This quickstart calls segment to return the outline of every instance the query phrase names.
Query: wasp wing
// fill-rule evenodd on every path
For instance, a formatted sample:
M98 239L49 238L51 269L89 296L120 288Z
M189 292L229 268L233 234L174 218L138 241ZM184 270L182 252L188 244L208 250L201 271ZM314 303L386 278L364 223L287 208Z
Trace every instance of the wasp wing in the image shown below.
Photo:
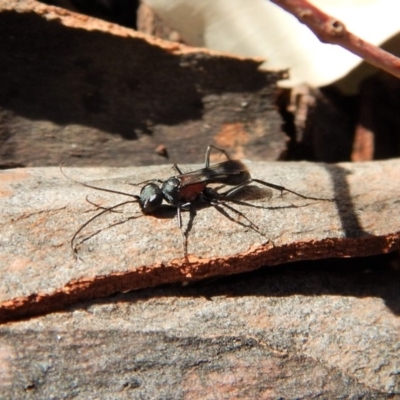
M204 168L183 174L177 177L181 182L182 187L196 184L201 183L223 183L230 178L248 171L246 166L242 162L238 160L227 160L227 161L220 163L209 166L211 167Z

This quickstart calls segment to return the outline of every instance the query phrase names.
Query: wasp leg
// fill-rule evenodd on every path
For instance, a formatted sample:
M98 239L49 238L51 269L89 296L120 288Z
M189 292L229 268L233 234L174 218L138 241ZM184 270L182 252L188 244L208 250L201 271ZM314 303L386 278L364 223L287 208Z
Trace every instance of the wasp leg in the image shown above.
M187 263L188 261L188 236L193 226L194 219L197 213L195 208L192 203L188 202L189 203L182 204L177 207L177 221L178 227L180 230L183 249L185 260ZM185 230L182 229L182 216L181 214L182 210L189 210L190 214L189 221L187 226Z
M180 168L179 168L177 164L173 164L173 168L179 175L183 175L183 173Z
M224 216L233 222L238 224L246 228L249 228L263 237L270 243L275 246L274 242L260 230L260 228L244 214L238 210L231 206L225 202L221 201L210 203L214 208ZM225 207L231 211L238 215L244 219L249 223L247 224L242 222L231 217L223 208Z
M286 187L281 186L269 183L258 179L254 179L252 178L246 183L248 184L252 182L258 183L265 186L278 190L281 192L281 196L284 191L291 193L295 195L304 199L316 200L323 201L335 201L335 199L329 199L316 197L308 196L303 195L299 193L286 188Z
M212 149L216 150L220 152L225 155L228 160L230 160L231 159L226 151L217 147L213 145L209 145L207 148L206 152L205 161L205 166L207 169L210 165L210 154Z
M183 239L184 251L185 260L188 264L189 263L188 254L188 252L189 234L192 229L195 218L197 214L196 209L191 203L189 210L189 220L186 228L184 232L181 229Z
M202 196L202 200L211 205L219 212L227 218L232 221L240 225L245 227L249 227L256 232L267 239L269 242L273 243L259 228L255 223L248 218L245 214L228 204L223 200L231 201L230 199L226 199L224 195L219 193L215 190L211 188L206 188ZM221 207L225 207L247 221L248 225L245 224L237 220L235 220ZM244 205L252 206L250 203L244 203Z
M270 188L280 191L281 196L285 191L293 194L304 199L316 200L327 201L334 201L334 199L330 199L306 196L299 193L286 188L286 187L274 184L257 179L252 178L221 194L224 198L228 197L233 196L245 187L253 183L257 183Z
M182 228L182 221L181 210L181 206L178 206L177 209L177 224L181 234L181 238L182 244L185 260L187 260L187 237L183 231Z
M252 228L253 228L259 232L258 228L259 227L255 224L241 212L233 207L227 204L224 200L228 200L229 201L230 200L225 198L227 197L222 194L222 195L215 190L211 188L207 188L207 189L203 195L203 200L216 208L218 208L215 206L222 205L229 209L241 217L248 221ZM230 219L229 216L224 214L226 216Z

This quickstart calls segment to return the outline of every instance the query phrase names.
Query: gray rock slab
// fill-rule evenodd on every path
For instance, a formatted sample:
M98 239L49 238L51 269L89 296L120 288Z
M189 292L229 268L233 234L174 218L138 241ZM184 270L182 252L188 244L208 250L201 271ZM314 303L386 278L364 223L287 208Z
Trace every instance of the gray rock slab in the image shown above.
M362 260L318 261L318 267L310 268L310 262L238 275L185 287L174 286L137 291L94 302L81 303L68 310L24 321L4 323L0 328L0 398L167 399L231 399L235 398L258 399L337 399L397 399L400 395L400 309L400 272L389 268L386 260L376 257Z

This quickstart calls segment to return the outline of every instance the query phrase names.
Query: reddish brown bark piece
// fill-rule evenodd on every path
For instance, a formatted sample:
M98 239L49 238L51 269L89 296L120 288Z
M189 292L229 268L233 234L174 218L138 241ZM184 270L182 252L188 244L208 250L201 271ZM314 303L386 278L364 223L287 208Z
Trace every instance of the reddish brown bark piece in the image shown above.
M89 165L129 166L163 164L165 159L154 151L161 143L165 145L172 160L178 162L200 162L205 148L209 143L222 144L239 157L244 153L254 160L277 160L286 148L286 136L281 129L282 121L274 105L274 94L280 73L259 71L260 60L240 58L168 42L113 24L32 1L10 1L0 1L0 34L3 39L0 43L0 167L6 168L22 166L57 166L63 161L80 166ZM233 126L237 136L228 135Z
M291 145L291 156L295 159L305 159L332 163L349 160L354 138L354 117L355 109L351 105L349 98L334 91L316 89L304 85L295 88L291 91L288 111L294 115L294 123L296 131L296 139Z
M246 200L261 208L233 205L257 225L263 235L248 227L246 219L225 209L231 215L232 221L212 207L199 210L189 233L189 264L184 260L180 234L173 212L165 212L157 217L142 216L136 203L119 208L120 213L108 213L87 226L80 234L77 241L80 260L76 261L72 255L69 242L79 226L95 214L95 207L85 202L85 197L102 206L111 206L130 198L88 189L65 179L57 168L19 169L1 172L1 247L0 320L4 320L55 310L78 301L171 282L184 282L220 275L226 275L253 270L265 265L275 265L290 261L338 257L363 256L389 252L400 248L400 161L328 165L307 163L256 163L250 167L254 177L287 187L305 195L324 198L335 198L334 202L301 199L288 192L281 198L277 192L270 201L267 197ZM170 166L118 169L66 169L69 175L98 186L138 194L139 188L128 184L157 177L164 180L172 174ZM188 213L184 213L184 228L188 221Z
M375 159L385 159L393 157L398 157L400 153L400 118L398 111L400 104L400 85L399 80L387 74L382 73L364 80L360 88L359 113L355 134L353 149L351 157L352 161L365 161Z

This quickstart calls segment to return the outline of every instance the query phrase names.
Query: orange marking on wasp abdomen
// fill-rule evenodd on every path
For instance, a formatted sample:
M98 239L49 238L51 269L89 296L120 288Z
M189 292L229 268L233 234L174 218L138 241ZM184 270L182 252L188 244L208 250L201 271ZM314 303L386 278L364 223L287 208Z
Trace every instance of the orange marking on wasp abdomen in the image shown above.
M201 192L205 189L206 185L205 183L198 183L196 184L192 184L184 187L180 189L180 191L181 199L185 201L192 201L196 199Z

